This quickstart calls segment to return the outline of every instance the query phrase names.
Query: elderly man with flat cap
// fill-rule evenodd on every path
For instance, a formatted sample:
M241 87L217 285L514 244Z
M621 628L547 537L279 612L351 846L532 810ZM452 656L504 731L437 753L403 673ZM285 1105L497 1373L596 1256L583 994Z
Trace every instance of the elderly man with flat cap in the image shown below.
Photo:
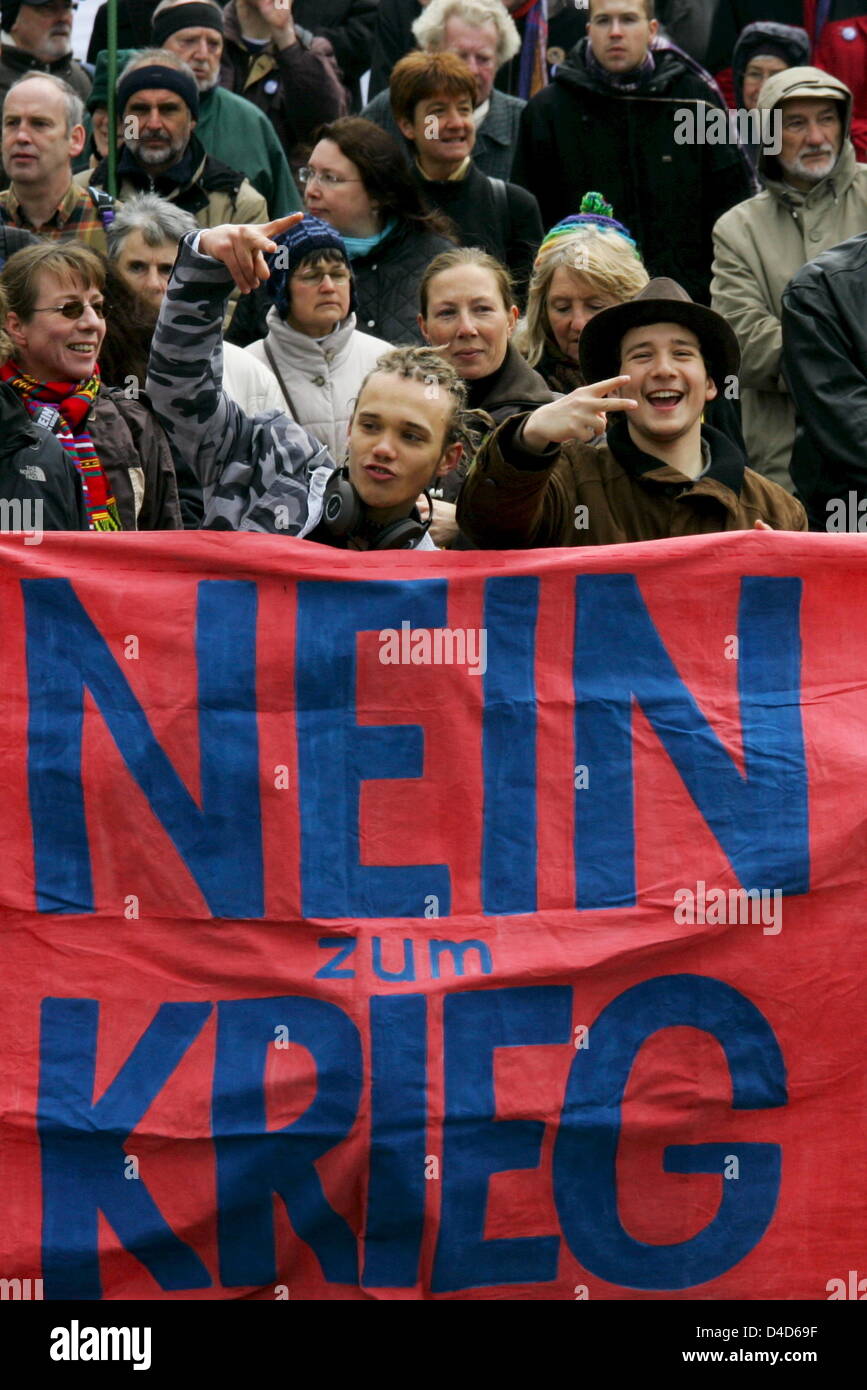
M73 0L3 0L0 15L2 22L0 62L0 104L11 86L29 72L49 73L66 81L77 95L86 100L91 86L91 80L86 70L72 55L72 40Z
M804 507L782 488L750 470L741 451L725 436L701 422L705 408L737 373L740 357L736 336L721 315L696 303L671 279L655 279L633 300L603 311L590 320L580 336L580 367L589 384L527 413L514 414L485 440L458 499L457 520L464 535L480 548L521 548L618 543L755 528L806 530Z

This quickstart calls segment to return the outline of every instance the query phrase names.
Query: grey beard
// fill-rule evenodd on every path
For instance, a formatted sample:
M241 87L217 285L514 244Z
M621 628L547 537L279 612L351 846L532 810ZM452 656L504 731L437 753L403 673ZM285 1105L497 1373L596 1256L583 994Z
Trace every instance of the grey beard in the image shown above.
M216 87L219 81L219 72L210 79L196 79L197 88L200 94L206 93Z
M132 154L143 166L159 166L170 165L176 162L180 156L181 151L176 150L172 144L142 148L140 141L129 147Z
M785 162L779 157L779 164L788 175L800 178L812 184L817 184L830 175L833 171L839 159L839 155L828 155L831 162L826 170L821 173L811 170L807 167L802 165L801 159Z

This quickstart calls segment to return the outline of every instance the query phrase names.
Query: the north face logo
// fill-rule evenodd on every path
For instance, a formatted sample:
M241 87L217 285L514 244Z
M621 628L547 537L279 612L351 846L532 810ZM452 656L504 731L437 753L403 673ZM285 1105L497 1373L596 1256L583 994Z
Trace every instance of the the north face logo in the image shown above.
M21 475L31 481L46 482L46 476L42 468L35 464L31 464L19 469Z

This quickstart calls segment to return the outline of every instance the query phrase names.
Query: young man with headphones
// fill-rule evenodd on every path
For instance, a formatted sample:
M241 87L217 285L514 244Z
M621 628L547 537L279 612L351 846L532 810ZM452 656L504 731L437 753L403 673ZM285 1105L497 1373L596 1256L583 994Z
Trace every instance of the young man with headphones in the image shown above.
M250 418L222 392L222 320L233 283L246 293L287 265L286 236L302 217L295 213L262 226L230 224L192 233L182 240L152 342L147 391L179 462L191 468L202 484L205 507L204 527L276 533L351 549L436 549L429 533L431 507L422 518L416 508L418 496L457 465L461 456L460 421L466 391L459 376L430 348L395 348L383 355L363 382L350 420L346 461L339 467L324 446L287 415L271 411Z

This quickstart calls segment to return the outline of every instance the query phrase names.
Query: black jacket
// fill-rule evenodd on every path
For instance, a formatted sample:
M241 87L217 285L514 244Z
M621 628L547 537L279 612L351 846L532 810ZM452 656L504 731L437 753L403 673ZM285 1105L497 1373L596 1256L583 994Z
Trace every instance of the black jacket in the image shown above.
M5 502L31 503L30 508L22 507L20 519L11 511L8 516L15 519L15 529L36 527L49 531L88 530L88 521L79 474L73 462L50 431L37 425L13 389L6 382L0 382L0 498ZM36 501L42 502L41 514L31 506ZM11 529L9 520L4 517L4 529Z
M436 233L416 230L410 222L403 222L368 255L352 259L358 303L357 322L361 331L383 339L395 345L420 344L423 340L417 325L419 309L419 286L424 272L430 261L443 252L454 249L454 243Z
M30 245L38 244L39 238L25 229L17 228L0 221L0 269L2 269L9 257L13 255L18 250Z
M797 492L806 507L811 529L824 531L836 508L832 505L834 498L846 504L851 490L862 503L867 495L867 233L862 233L819 255L796 272L782 296L783 373L796 409L796 433L790 468Z
M117 45L119 49L134 48L147 48L151 46L151 19L158 0L124 0L123 4L117 6ZM94 18L87 54L87 62L95 64L99 53L107 49L107 3L99 6Z
M528 284L533 261L544 234L536 199L524 188L500 181L500 197L491 179L472 165L464 178L456 181L432 181L425 178L414 163L413 172L425 198L440 209L455 225L463 245L481 247L509 267L514 279L517 297L522 301Z
M676 144L676 111L708 103L709 88L673 50L654 50L655 71L638 93L616 94L590 71L584 62L585 39L558 70L552 83L529 102L522 114L512 178L537 196L545 228L578 211L583 194L596 189L613 205L615 217L632 231L651 276L674 278L699 302L709 302L713 226L720 215L752 192L748 167L735 146Z
M330 41L344 82L351 93L353 110L358 110L360 105L359 79L370 68L373 34L379 0L294 0L293 13L295 22L316 36L322 36Z
M705 64L710 72L716 73L726 69L732 64L733 54L738 37L748 25L760 21L768 21L791 26L802 26L803 20L804 0L716 0L716 7L709 40Z

